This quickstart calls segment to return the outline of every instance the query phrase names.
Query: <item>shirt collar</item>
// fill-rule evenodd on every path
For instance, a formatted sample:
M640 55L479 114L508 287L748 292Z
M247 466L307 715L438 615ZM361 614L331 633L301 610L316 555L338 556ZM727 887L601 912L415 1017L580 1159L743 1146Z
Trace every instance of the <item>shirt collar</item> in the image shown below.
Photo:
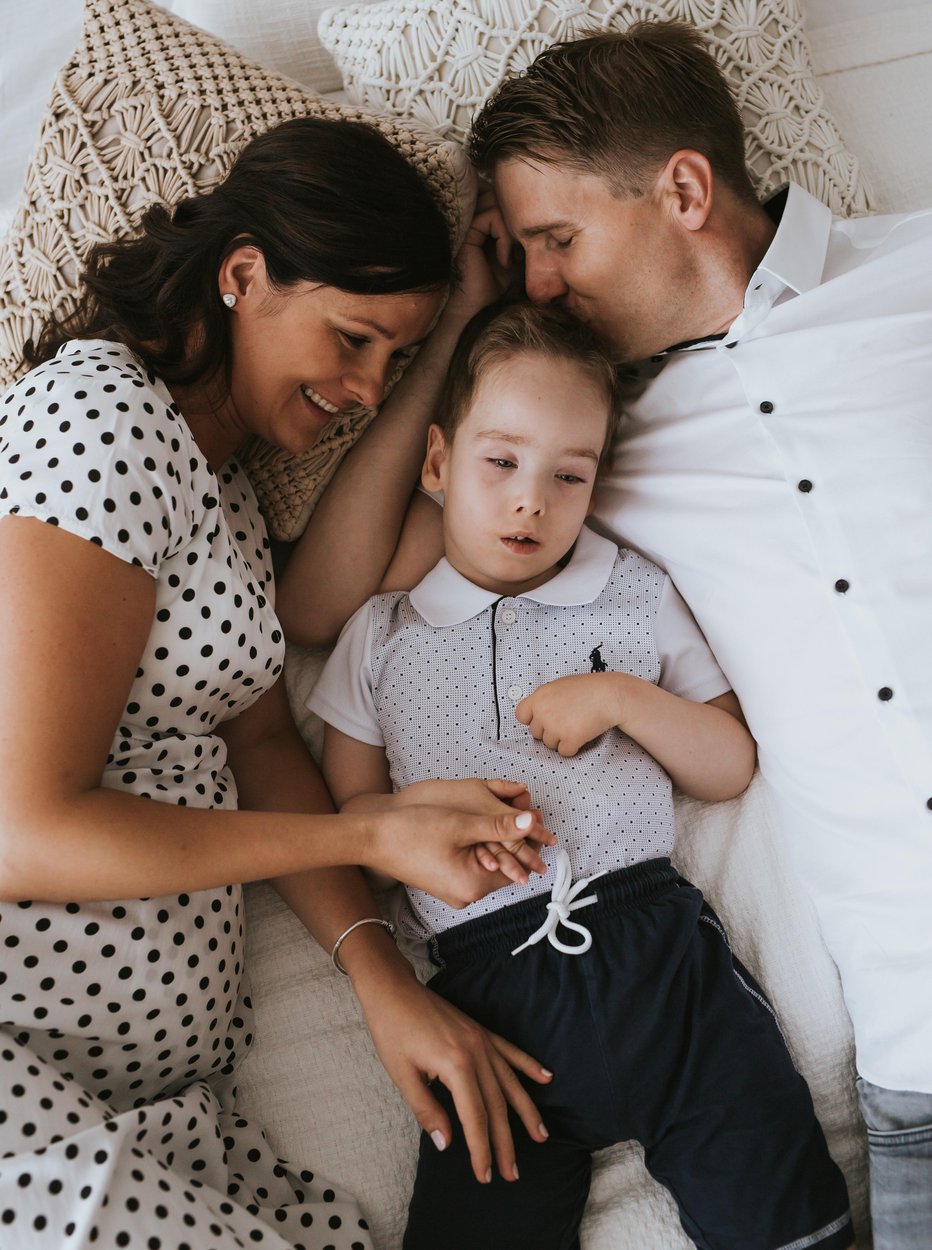
M584 526L566 566L550 580L537 588L515 597L553 606L572 606L590 603L603 591L611 574L618 552L617 546ZM409 594L412 605L430 626L439 627L459 624L478 615L504 596L476 585L460 574L443 558Z
M798 185L790 183L765 205L772 217L778 218L777 230L766 253L752 276L745 293L743 310L732 324L719 347L730 348L757 329L777 303L815 288L820 284L826 261L832 222L832 211Z
M771 244L751 280L748 290L752 292L762 273L800 295L820 285L828 249L832 220L831 210L797 184L789 183L785 189L786 195L776 232Z
M743 310L727 331L677 344L651 358L654 363L662 363L669 354L731 346L758 325L787 290L799 295L820 285L826 260L832 222L831 210L797 184L789 183L775 193L763 206L777 225L777 230L765 255L752 276L745 293Z

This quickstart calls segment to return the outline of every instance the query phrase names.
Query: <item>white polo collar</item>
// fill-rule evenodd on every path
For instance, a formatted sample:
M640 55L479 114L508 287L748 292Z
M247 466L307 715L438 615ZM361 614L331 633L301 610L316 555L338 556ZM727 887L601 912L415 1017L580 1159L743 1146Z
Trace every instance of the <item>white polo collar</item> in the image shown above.
M602 593L611 574L618 552L617 546L584 525L568 563L556 576L535 589L514 597L554 606L571 606L591 603ZM464 577L443 558L410 593L410 602L428 624L434 627L443 627L461 623L478 615L504 596L476 585Z

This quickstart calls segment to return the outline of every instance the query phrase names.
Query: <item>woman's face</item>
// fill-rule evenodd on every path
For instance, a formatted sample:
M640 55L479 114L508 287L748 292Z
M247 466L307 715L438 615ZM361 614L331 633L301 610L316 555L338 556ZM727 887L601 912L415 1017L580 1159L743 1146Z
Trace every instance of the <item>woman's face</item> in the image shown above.
M340 413L361 405L378 405L402 354L425 338L440 308L442 292L377 295L356 295L334 287L302 282L280 293L270 289L260 255L253 249L240 249L259 258L247 277L242 268L225 281L221 272L221 292L233 290L237 297L231 316L232 362L229 399L222 418L237 432L237 442L247 434L256 434L274 445L294 453L306 452L317 442L325 425Z

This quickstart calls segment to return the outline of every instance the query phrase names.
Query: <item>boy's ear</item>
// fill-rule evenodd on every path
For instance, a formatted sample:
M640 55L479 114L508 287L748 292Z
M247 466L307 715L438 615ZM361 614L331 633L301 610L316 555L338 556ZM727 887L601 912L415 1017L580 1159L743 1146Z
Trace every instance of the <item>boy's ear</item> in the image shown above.
M422 469L421 478L422 485L429 491L436 491L444 489L441 471L447 457L447 444L441 428L433 423L429 428L426 454Z

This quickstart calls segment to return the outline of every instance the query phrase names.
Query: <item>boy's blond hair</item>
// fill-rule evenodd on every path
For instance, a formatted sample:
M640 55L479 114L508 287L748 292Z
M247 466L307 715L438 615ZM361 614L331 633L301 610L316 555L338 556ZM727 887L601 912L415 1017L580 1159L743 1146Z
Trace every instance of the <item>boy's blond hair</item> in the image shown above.
M492 367L524 354L537 354L547 358L576 364L605 394L608 417L605 440L601 451L600 464L611 447L620 417L620 392L618 371L602 343L588 326L555 305L538 305L522 302L492 305L478 312L464 329L454 352L439 403L437 421L448 444L452 442L457 428L469 409L481 381Z

